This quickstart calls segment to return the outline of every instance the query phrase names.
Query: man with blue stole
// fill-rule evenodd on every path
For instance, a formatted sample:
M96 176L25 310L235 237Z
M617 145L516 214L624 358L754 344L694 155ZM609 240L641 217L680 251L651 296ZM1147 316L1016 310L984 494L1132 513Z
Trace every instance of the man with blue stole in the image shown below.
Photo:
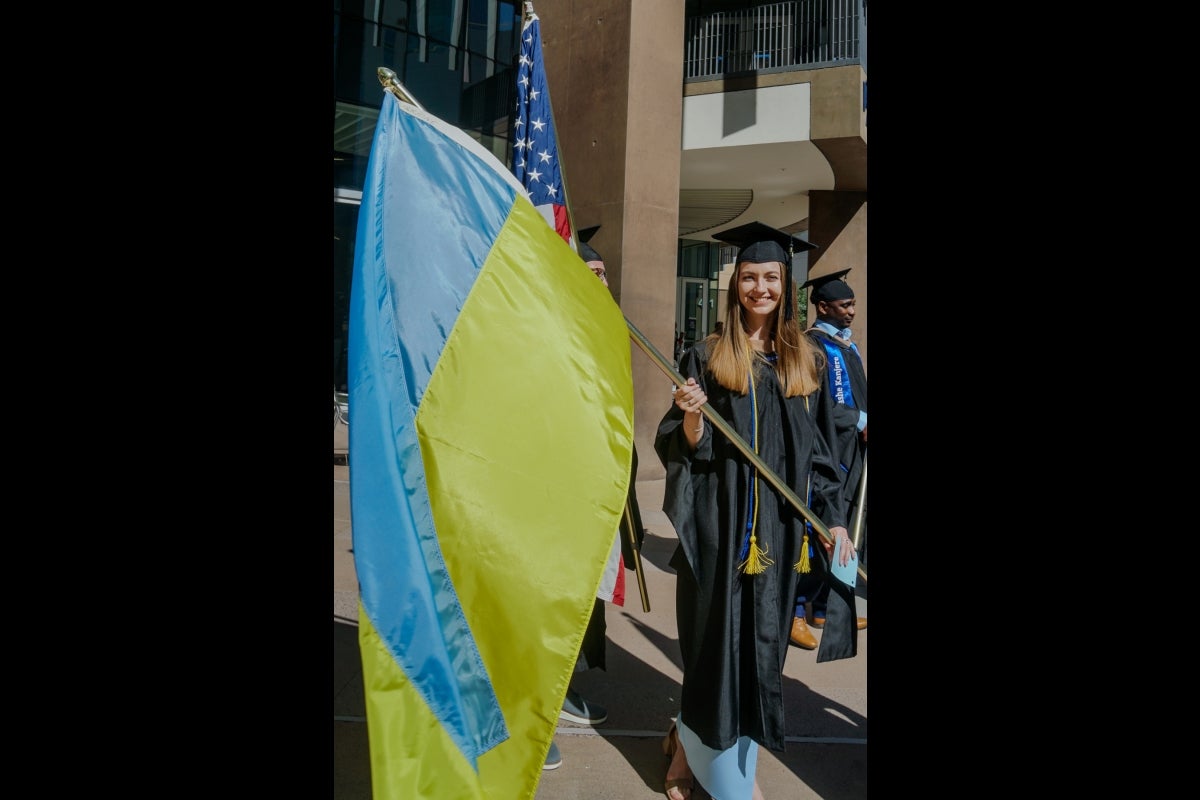
M827 406L835 427L831 449L838 455L843 497L851 519L862 513L862 532L860 540L860 563L866 564L866 508L857 509L858 488L864 472L867 438L867 377L857 346L852 341L851 327L856 311L855 292L843 279L851 269L845 269L806 281L801 288L809 288L809 300L816 307L817 319L805 333L820 347L826 359L819 404ZM828 585L814 587L803 582L798 590L796 618L792 628L803 630L805 621L814 628L823 628ZM793 643L806 649L814 649L815 642L806 630L802 635L793 635ZM859 630L866 628L867 619L859 616L857 624ZM805 613L805 601L811 601L811 612Z

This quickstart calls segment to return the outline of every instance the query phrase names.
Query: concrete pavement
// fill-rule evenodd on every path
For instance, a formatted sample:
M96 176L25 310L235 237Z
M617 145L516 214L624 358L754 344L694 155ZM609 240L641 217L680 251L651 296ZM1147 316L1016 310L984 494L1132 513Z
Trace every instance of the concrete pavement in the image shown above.
M595 669L576 676L572 684L584 697L608 708L609 720L595 728L560 722L555 737L564 762L557 770L544 771L534 800L661 800L666 766L660 743L677 709L681 672L674 613L674 570L667 565L677 541L673 528L661 510L664 481L639 481L636 487L646 533L642 555L651 611L643 611L632 573L625 607L606 606L608 670ZM785 754L760 749L758 778L765 800L864 800L867 796L867 670L868 630L860 631L856 658L817 665L814 652L791 647L784 669L787 745ZM361 668L357 640L357 589L351 545L348 466L334 465L334 800L368 800L372 798ZM866 586L859 578L858 614L867 617ZM693 800L707 800L708 794L697 786Z

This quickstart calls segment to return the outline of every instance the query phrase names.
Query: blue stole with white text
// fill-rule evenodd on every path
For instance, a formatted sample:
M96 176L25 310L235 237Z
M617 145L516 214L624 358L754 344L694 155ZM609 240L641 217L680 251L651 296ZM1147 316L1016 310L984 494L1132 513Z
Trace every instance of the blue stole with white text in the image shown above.
M830 389L835 402L844 404L849 407L856 407L853 396L842 348L834 342L828 339L822 338L822 343L826 352Z

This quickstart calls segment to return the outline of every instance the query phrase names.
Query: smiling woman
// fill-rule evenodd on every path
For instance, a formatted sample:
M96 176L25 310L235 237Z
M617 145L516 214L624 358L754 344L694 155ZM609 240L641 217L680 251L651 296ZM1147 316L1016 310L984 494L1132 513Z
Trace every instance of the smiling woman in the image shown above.
M685 376L657 430L654 447L667 473L663 506L680 540L669 563L677 572L676 615L684 674L679 713L662 749L669 759L664 788L670 800L687 800L696 780L717 797L761 797L756 782L758 747L784 750L784 707L775 700L788 649L793 600L803 573L824 577L831 569L826 548L811 546L808 522L784 503L728 437L715 436L700 411L706 403L735 429L765 466L805 492L812 510L844 550L850 543L836 460L823 433L833 430L829 410L811 402L820 388L822 353L798 328L791 265L794 236L757 222L713 235L738 246L722 332L703 338L681 355L680 374ZM852 591L831 586L829 615L816 660L820 662L854 657L857 650Z

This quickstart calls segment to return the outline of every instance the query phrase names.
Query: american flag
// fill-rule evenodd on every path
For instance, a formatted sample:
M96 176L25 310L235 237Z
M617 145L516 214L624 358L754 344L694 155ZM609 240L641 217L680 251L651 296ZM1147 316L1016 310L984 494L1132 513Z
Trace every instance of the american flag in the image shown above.
M551 108L542 53L539 18L533 11L530 3L522 33L522 42L517 79L517 109L513 146L513 170L516 177L523 185L531 201L563 239L574 247L551 112Z

